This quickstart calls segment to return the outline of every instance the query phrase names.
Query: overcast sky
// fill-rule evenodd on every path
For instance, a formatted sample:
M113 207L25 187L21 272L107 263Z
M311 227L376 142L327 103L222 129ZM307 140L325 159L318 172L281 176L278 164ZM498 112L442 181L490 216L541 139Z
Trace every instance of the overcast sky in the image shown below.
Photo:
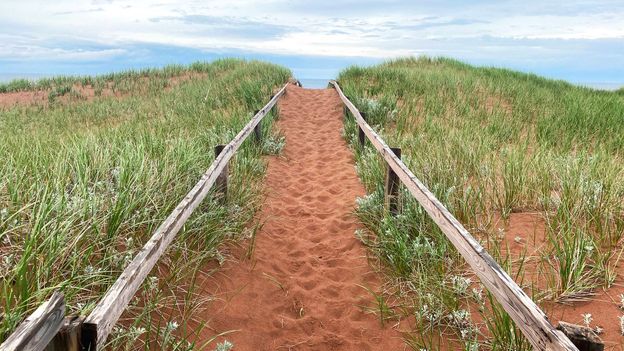
M588 1L462 1L456 0L442 1L296 0L154 1L139 0L45 1L24 0L16 1L3 0L0 4L0 75L81 74L193 61L226 56L261 58L287 65L301 78L328 78L334 76L339 69L350 64L371 64L392 57L412 55L449 56L476 64L508 67L578 82L599 82L624 84L624 0Z

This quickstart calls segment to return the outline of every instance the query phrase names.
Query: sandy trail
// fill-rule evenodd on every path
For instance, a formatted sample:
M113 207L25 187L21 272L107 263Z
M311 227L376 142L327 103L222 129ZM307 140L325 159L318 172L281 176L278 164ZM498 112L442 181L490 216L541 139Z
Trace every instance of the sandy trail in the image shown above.
M359 227L353 214L356 197L364 195L365 191L355 172L353 156L341 136L342 124L342 104L334 89L309 90L290 85L280 103L279 127L285 134L287 141L282 157L270 157L264 186L267 197L257 219L264 225L257 235L254 254L251 260L244 258L245 250L241 249L233 254L239 259L227 262L219 273L203 283L203 291L218 298L201 317L209 323L203 332L205 339L222 332L234 331L225 338L235 344L235 350L401 350L405 348L400 333L388 325L382 327L377 316L367 312L361 306L372 306L373 297L360 286L375 288L381 283L379 277L371 271L366 256L366 249L354 236L354 230Z

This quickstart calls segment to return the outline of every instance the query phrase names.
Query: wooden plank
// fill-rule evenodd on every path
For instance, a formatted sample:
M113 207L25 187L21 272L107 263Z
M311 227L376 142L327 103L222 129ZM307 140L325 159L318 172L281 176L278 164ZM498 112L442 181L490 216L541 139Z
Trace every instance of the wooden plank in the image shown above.
M11 351L15 350L24 351L38 351L42 350L47 346L57 333L63 323L65 308L64 296L61 292L55 291L49 299L41 305L17 327L15 331L0 346L0 350L5 351Z
M284 93L288 84L286 84L250 121L223 150L197 183L159 227L148 241L122 273L118 279L107 292L84 322L82 337L83 346L92 350L100 349L104 344L113 327L144 280L175 237L186 221L206 196L217 178L222 172L234 154L258 124L277 102Z
M459 222L390 149L380 136L365 121L356 107L346 98L339 85L332 81L331 83L372 144L395 172L406 187L422 206L470 266L483 283L514 321L535 349L540 350L578 350L570 340L560 331L555 329L543 312L511 278Z

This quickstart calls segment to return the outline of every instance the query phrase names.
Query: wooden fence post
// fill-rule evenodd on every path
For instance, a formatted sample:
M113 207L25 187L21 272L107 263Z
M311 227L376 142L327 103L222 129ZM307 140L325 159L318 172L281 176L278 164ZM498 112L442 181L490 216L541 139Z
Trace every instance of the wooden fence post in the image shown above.
M257 125L254 128L254 130L255 142L260 145L262 144L262 132L261 125L262 121L259 121ZM256 110L254 114L255 115L260 111L258 110Z
M45 351L78 351L82 350L81 340L82 328L85 317L81 316L74 316L72 317L66 317L63 322L63 324L54 338L45 349Z
M41 305L17 327L13 333L0 345L0 350L5 351L36 351L45 349L61 327L64 319L65 307L64 297L61 292L55 291L49 299Z
M226 164L223 170L217 177L215 184L215 191L217 194L217 196L221 198L221 203L225 203L227 199L227 195L228 173L228 165ZM224 149L226 145L220 144L215 147L214 151L215 153L215 158L219 156Z
M362 128L358 123L358 137L360 145L363 148L365 145L366 140L366 136ZM365 113L362 112L360 113L362 117L366 122L366 117Z
M397 215L399 212L399 189L400 183L399 178L389 165L387 165L387 170L385 182L385 201L386 207L392 215ZM390 148L397 158L401 159L401 148Z

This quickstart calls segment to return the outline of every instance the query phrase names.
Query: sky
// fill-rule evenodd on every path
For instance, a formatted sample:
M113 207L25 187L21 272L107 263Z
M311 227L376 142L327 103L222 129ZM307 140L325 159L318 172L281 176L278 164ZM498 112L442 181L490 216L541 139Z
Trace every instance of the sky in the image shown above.
M288 66L298 78L334 78L341 69L350 65L369 65L396 57L425 55L451 57L477 65L511 68L583 84L624 85L624 0L588 1L559 1L537 0L511 1L453 0L439 1L303 0L223 0L219 1L133 0L50 1L20 0L1 0L0 5L0 78L33 77L61 74L96 74L133 68L151 67L228 57L236 57L267 60Z

